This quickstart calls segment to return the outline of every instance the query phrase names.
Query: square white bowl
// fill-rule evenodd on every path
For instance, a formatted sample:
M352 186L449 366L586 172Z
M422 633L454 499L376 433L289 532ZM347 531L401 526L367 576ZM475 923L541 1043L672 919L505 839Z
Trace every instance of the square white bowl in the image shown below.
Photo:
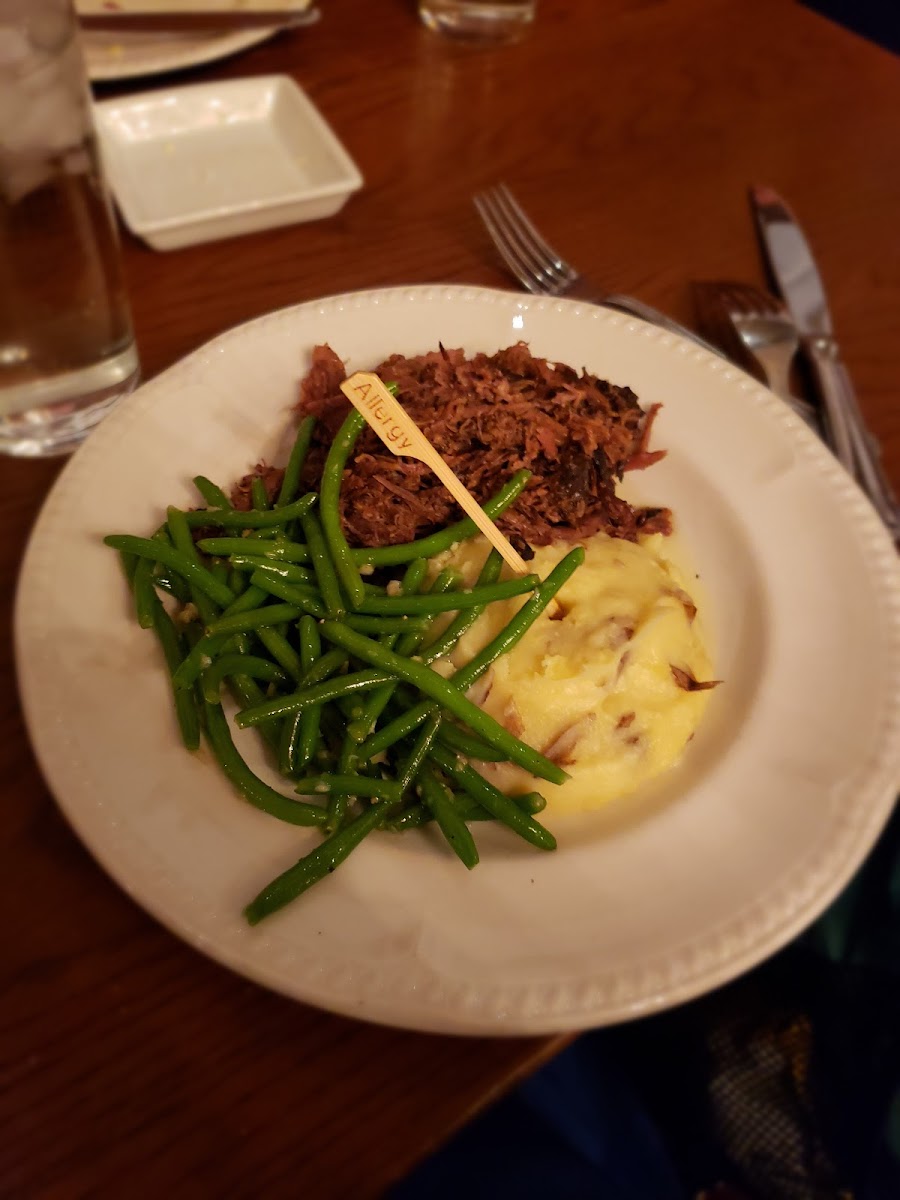
M293 223L325 218L337 212L363 181L357 167L309 98L289 77L275 75L176 87L96 103L95 117L109 181L128 229L159 250L168 250Z

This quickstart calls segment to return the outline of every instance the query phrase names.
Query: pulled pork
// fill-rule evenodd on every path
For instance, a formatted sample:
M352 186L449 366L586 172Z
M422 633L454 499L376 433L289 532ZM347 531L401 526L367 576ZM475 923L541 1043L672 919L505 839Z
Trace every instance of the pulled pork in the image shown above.
M483 504L521 467L533 472L529 486L497 524L520 549L559 540L577 541L600 531L633 541L640 533L671 532L671 515L667 509L635 509L616 495L615 486L626 470L647 466L663 455L645 447L652 416L641 409L632 391L534 356L523 342L491 355L479 354L467 359L462 350L441 350L410 358L394 354L375 369L382 380L398 384L398 400L473 495ZM365 429L344 475L341 496L344 531L351 544L375 546L411 541L462 517L455 502L428 468L413 459L393 457L371 430ZM303 485L317 488L329 444L350 409L338 385L347 376L343 363L328 345L315 348L310 369L302 382L298 413L317 417L316 431L304 471Z

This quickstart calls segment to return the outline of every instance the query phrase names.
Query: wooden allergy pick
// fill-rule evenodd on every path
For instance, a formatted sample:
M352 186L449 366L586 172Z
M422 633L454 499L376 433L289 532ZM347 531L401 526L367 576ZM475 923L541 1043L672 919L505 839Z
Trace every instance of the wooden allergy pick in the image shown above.
M475 500L380 379L372 373L357 372L340 384L343 393L394 455L411 457L425 464L435 473L463 510L517 575L526 575L530 572L526 563Z

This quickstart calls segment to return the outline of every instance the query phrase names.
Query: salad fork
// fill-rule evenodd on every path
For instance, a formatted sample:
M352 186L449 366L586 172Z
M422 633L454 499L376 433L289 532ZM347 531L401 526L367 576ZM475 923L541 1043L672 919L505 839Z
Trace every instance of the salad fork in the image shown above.
M509 269L527 291L533 294L582 299L594 304L619 310L691 340L720 357L722 353L694 332L657 310L630 296L606 292L583 276L570 264L543 238L506 185L501 183L475 195L473 202L495 246Z
M799 335L794 323L781 304L765 291L750 284L722 281L695 283L692 288L702 326L727 350L732 349L736 338L768 387L791 407L817 433L821 433L815 407L793 394L790 381L791 366L799 347Z

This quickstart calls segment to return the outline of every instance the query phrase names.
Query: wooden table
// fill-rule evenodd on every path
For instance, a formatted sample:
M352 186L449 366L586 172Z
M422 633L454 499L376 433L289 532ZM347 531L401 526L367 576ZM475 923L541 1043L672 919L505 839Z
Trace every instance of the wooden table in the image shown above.
M730 0L542 0L535 31L520 45L479 51L454 45L419 27L411 0L323 0L321 23L194 74L199 80L284 71L302 83L361 167L366 185L334 219L170 254L157 254L126 237L125 256L145 373L151 376L216 333L267 310L320 295L386 284L447 280L510 287L470 204L473 191L500 178L513 185L546 233L587 272L689 321L689 280L728 277L763 282L745 196L748 183L766 181L790 198L814 242L851 372L895 480L900 472L900 348L895 327L900 298L896 250L900 68L891 56L785 0L736 5ZM3 609L0 795L3 990L0 1017L0 1195L20 1197L364 1197L376 1196L474 1113L564 1044L562 1039L458 1040L396 1032L326 1015L264 992L189 950L139 910L107 879L70 832L40 779L17 707L9 629L16 573L28 531L60 463L0 462L0 603Z

